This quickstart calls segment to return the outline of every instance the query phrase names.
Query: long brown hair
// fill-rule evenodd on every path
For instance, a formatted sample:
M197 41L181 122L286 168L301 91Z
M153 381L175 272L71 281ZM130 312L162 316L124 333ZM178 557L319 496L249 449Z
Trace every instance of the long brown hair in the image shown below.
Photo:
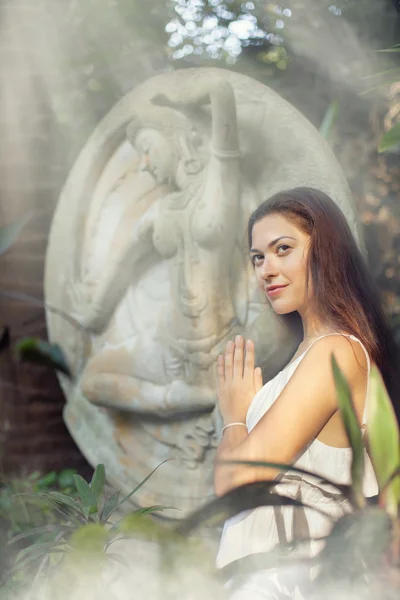
M304 232L310 236L310 241L307 266L307 281L311 280L313 288L312 302L315 314L332 325L335 329L353 334L363 342L370 356L380 370L392 401L399 421L400 421L400 378L398 373L400 369L399 352L383 310L378 289L374 282L344 215L332 199L323 192L310 188L303 187L277 193L259 206L250 217L248 227L248 242L251 249L253 225L268 214L280 214L292 221Z

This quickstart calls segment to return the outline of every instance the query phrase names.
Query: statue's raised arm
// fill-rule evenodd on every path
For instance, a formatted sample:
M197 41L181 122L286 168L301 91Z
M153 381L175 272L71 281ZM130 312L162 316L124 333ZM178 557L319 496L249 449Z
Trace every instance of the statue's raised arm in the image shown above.
M217 156L238 158L240 157L237 125L236 108L234 93L232 87L228 81L213 82L208 85L202 80L195 85L176 91L170 91L166 94L161 94L154 97L152 102L161 106L169 106L178 110L183 110L187 107L207 105L211 104L211 120L212 124L211 137L211 141L212 149Z

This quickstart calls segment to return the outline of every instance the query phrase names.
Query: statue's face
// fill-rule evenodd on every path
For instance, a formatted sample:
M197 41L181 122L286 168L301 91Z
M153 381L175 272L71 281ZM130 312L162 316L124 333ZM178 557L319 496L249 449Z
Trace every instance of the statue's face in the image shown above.
M252 231L252 247L250 253L253 264L258 285L269 301L274 311L278 314L285 314L296 311L303 315L307 308L308 302L306 283L306 275L307 259L310 236L298 228L295 224L279 214L271 214L256 222ZM285 286L273 291L267 289L271 286Z
M138 152L142 156L143 162L143 168L149 171L154 177L159 184L164 183L169 181L174 176L176 168L175 162L175 153L171 143L159 131L148 128L140 129L136 136L134 145Z

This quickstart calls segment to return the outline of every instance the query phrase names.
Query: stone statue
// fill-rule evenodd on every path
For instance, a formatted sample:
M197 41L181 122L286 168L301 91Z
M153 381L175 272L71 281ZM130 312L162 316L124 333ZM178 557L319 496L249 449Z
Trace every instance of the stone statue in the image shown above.
M246 257L245 242L247 217L263 199L280 189L302 185L318 186L336 199L357 232L358 227L346 182L330 150L312 126L297 111L268 88L244 76L216 69L191 69L154 77L126 96L103 120L82 152L65 187L53 222L46 268L46 301L73 315L87 333L73 329L58 316L48 314L49 336L63 346L77 375L74 383L62 382L68 399L65 416L68 428L91 463L104 462L112 484L129 491L163 460L170 458L141 489L137 503L166 504L190 511L212 493L212 460L219 427L215 407L215 359L227 341L239 333L252 336L264 361L264 377L272 377L292 353L295 340L258 297Z

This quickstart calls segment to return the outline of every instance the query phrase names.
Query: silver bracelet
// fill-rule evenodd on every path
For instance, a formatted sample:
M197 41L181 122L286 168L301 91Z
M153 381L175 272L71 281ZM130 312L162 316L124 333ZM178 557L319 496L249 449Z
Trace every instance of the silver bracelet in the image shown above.
M225 430L233 426L245 426L247 429L247 427L246 423L240 422L234 422L226 425L222 428L221 435L222 436Z

